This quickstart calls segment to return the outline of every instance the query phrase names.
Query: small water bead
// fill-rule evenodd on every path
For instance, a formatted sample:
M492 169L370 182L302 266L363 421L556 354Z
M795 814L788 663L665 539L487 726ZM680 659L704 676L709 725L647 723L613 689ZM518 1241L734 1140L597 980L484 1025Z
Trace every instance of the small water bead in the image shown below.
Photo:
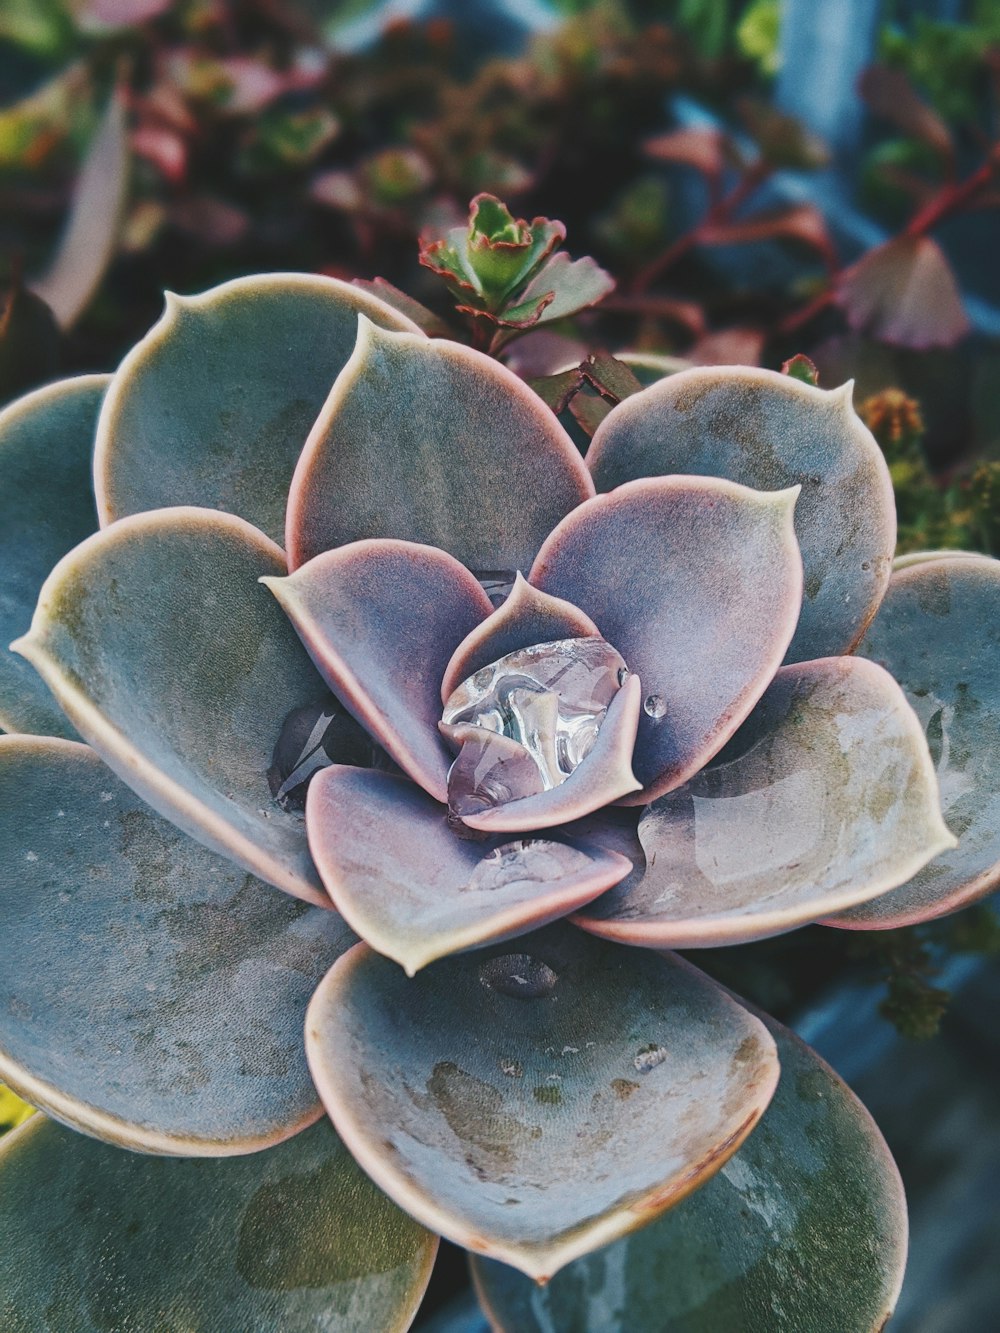
M479 968L479 980L485 988L511 998L522 999L535 999L547 997L557 985L558 976L547 964L521 952L493 957L485 961Z
M662 718L666 714L667 708L666 703L662 696L657 694L650 694L644 701L644 710L646 714L655 720Z
M516 840L500 845L487 854L473 870L465 891L492 891L509 888L515 884L550 884L586 866L589 862L587 855L578 849L548 839L535 838Z
M454 745L463 747L449 775L449 802L454 812L469 814L559 786L591 752L611 701L629 672L622 658L610 644L595 635L549 642L514 651L474 673L454 690L444 707L442 731ZM502 740L488 742L489 733Z
M633 1063L636 1069L641 1073L647 1073L660 1065L666 1060L668 1052L662 1045L650 1044L640 1049L634 1058Z

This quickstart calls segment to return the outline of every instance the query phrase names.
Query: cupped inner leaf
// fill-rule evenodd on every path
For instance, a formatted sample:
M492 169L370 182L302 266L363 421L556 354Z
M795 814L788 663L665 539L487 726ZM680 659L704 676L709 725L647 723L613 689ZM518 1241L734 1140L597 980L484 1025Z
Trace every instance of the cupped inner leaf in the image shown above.
M320 774L310 791L307 814L311 850L329 893L350 924L374 948L399 962L410 973L445 955L525 933L566 914L597 896L629 870L631 862L614 849L604 850L585 838L476 836L450 818L447 809L404 778L337 765Z
M562 784L591 753L610 704L629 671L620 653L598 636L560 640L519 649L476 671L454 689L444 706L442 732L456 744L471 746L478 759L474 766L456 761L449 774L449 805L461 815L551 789ZM505 738L523 749L532 764L520 763L520 780L500 782L492 770L500 758L492 759L489 737L478 737L471 728ZM502 746L505 759L512 752Z
M569 927L554 926L507 944L437 962L410 981L394 964L361 945L334 967L317 992L306 1022L310 1067L333 1121L364 1168L410 1213L468 1248L502 1258L541 1279L569 1260L650 1220L719 1168L754 1125L770 1097L778 1073L773 1044L764 1028L703 975L666 956L596 942Z

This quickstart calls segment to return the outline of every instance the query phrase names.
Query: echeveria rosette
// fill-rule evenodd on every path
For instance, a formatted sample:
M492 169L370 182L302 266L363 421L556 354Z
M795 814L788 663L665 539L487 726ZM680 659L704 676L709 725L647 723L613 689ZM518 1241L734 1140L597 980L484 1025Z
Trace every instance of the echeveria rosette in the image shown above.
M244 1234L248 1153L279 1144L289 1174L257 1191L267 1218L306 1202L318 1226L356 1237L375 1206L385 1244L368 1266L351 1239L292 1264L285 1327L308 1317L300 1295L345 1272L353 1283L339 1327L405 1327L425 1280L432 1239L379 1195L357 1192L340 1141L307 1128L327 1109L350 1152L387 1194L426 1226L541 1277L648 1221L730 1161L729 1181L772 1180L774 1209L803 1190L801 1164L782 1159L781 1136L814 1114L780 1081L769 1133L736 1152L769 1104L788 1042L665 948L758 938L821 918L879 926L953 909L991 885L999 858L995 561L942 557L889 575L895 527L885 467L846 397L759 370L686 371L626 401L602 424L585 464L543 403L499 364L453 343L432 342L377 298L331 280L281 275L240 281L172 307L114 377L98 422L95 470L100 531L92 536L81 484L103 380L64 381L0 416L1 502L20 523L1 530L14 591L1 608L9 634L24 634L46 566L58 557L21 648L52 691L8 664L0 681L3 724L31 734L0 738L4 859L22 871L3 901L0 1076L66 1124L142 1153L237 1159L225 1181L212 1162L188 1162L176 1188L211 1192L206 1228ZM825 1129L822 1207L871 1215L869 1268L830 1328L877 1327L899 1288L902 1209L895 1173L871 1121L838 1091ZM122 1211L101 1233L74 1217L75 1251L55 1283L68 1303L127 1246L129 1192L159 1191L153 1158L92 1149L85 1170L106 1172ZM6 1140L1 1161L20 1191L68 1159L72 1138L35 1125ZM273 795L266 775L292 718L315 764L304 815ZM221 1257L212 1283L242 1274L247 1327L273 1327L268 1246ZM786 1250L824 1262L814 1215L790 1209L764 1246L777 1276ZM951 850L922 723L969 842ZM794 1048L792 1079L836 1083L809 1052ZM517 675L512 724L497 731L496 688ZM152 1298L130 1268L116 1290L139 1309ZM483 763L504 780L464 806ZM184 1319L197 1325L199 1271L185 1290ZM77 519L63 531L57 506L72 501ZM714 1185L705 1216L728 1206ZM313 736L339 710L342 730Z

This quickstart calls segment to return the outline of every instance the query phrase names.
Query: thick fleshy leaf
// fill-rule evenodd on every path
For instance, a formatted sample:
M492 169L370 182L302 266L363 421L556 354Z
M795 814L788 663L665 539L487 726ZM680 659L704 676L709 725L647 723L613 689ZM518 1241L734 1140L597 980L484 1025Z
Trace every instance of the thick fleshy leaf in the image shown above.
M647 808L637 830L646 858L631 883L620 885L575 918L580 926L604 937L651 947L708 947L765 938L874 897L899 884L955 842L941 818L936 778L921 726L897 684L881 668L854 658L830 658L782 669L718 763Z
M596 433L587 458L599 490L606 491L638 477L679 473L720 476L759 490L802 486L795 513L795 527L804 565L804 598L799 624L786 660L800 661L848 652L858 642L877 607L888 581L896 534L894 497L887 467L874 438L853 411L849 384L828 392L773 371L728 367L693 369L672 375L620 404Z
M72 327L95 293L114 255L126 203L129 167L128 117L124 89L115 89L89 146L74 188L72 203L65 230L52 261L45 274L32 284L33 291L49 306L62 330Z
M802 566L793 530L793 510L798 489L766 494L717 478L671 477L632 482L579 508L558 526L541 550L529 576L534 585L581 608L642 679L645 695L632 768L645 789L627 803L643 804L687 780L721 748L752 709L779 666L795 627L802 596ZM622 406L643 400L645 393L627 399Z
M563 251L553 256L534 277L517 299L517 309L523 309L542 304L534 323L545 324L568 316L596 304L613 291L615 286L614 279L590 257L573 260ZM501 322L515 321L514 310L507 309ZM551 292L551 299L544 300Z
M7 651L11 640L28 629L41 586L56 561L96 529L97 519L90 482L91 456L97 413L110 376L91 375L62 381L25 396L0 414L0 584L0 728L7 731L73 736L74 730L42 681L26 662Z
M85 746L61 739L0 736L0 847L8 873L0 900L0 1078L53 1116L89 1134L136 1150L161 1154L222 1156L256 1151L301 1131L322 1114L300 1044L303 1014L316 982L355 938L336 913L293 901L205 849L154 813Z
M263 579L294 625L319 672L351 712L382 745L403 770L440 801L447 801L447 775L452 758L437 728L441 717L440 683L456 646L493 611L487 594L464 566L441 550L404 541L368 539L316 557L287 578Z
M285 717L325 693L323 686L288 620L257 577L286 573L282 551L242 519L208 510L180 508L132 516L93 536L61 560L43 587L30 632L16 646L42 676L81 733L113 769L151 805L199 841L228 856L253 873L306 900L329 905L308 853L303 820L272 802L267 775Z
M641 679L632 673L611 701L592 748L583 760L559 785L502 803L461 813L463 822L470 827L491 833L524 831L551 827L581 818L621 798L628 798L640 788L632 763L643 699ZM459 763L471 744L467 733ZM486 733L491 740L497 739L494 733Z
M96 1330L182 1330L186 1333L271 1333L275 1330L321 1329L333 1333L400 1333L409 1327L424 1292L437 1247L436 1240L386 1199L362 1174L326 1120L266 1154L244 1159L180 1161L139 1156L86 1139L38 1116L0 1144L0 1318L7 1333L92 1333Z
M901 684L924 729L936 768L945 820L958 839L958 847L939 856L904 885L825 924L858 929L893 928L929 920L968 905L1000 886L1000 562L983 557L933 552L900 561L879 612L858 652L886 667Z
M321 985L307 1013L307 1053L316 1083L338 1130L359 1162L386 1192L421 1221L468 1248L512 1264L541 1280L571 1260L650 1220L704 1181L736 1150L766 1107L778 1076L774 1045L764 1028L703 974L666 956L613 946L557 925L515 943L437 962L410 981L394 964L362 945L343 956Z
M449 823L447 810L405 779L371 770L335 766L325 769L311 785L306 811L312 852L330 896L347 921L373 948L399 962L409 974L448 954L520 935L540 927L582 906L628 873L632 863L616 853L559 837L470 839L461 837Z
M495 360L455 343L385 332L362 317L355 352L336 383L302 453L289 496L285 544L293 570L320 552L366 537L391 537L432 545L450 553L474 571L527 569L544 537L567 512L594 493L590 477L576 449L551 412L523 382Z
M472 1277L496 1333L667 1333L880 1333L893 1310L902 1283L907 1247L907 1216L902 1181L877 1126L849 1088L808 1046L771 1019L763 1018L776 1041L781 1064L780 1083L759 1127L711 1181L660 1219L606 1249L574 1262L542 1290L508 1266L474 1257Z
M516 650L568 638L594 636L599 632L591 619L568 602L550 596L531 586L518 570L511 593L487 620L481 622L457 647L445 670L440 690L441 702L445 703L459 684L481 668Z
M280 543L284 528L284 504L296 461L333 382L352 353L359 312L386 328L415 331L409 319L369 294L333 278L292 273L239 278L194 297L167 296L164 316L125 358L110 389L99 426L95 462L95 486L102 525L140 511L175 505L197 505L240 514Z

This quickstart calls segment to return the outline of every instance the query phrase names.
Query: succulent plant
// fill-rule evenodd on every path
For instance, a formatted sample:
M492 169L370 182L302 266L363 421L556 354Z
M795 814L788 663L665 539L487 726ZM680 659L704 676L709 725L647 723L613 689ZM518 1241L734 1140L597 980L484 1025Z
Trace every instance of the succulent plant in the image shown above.
M372 293L323 277L273 274L178 299L114 374L66 380L29 394L0 416L2 628L18 642L1 660L0 816L8 883L0 900L0 1078L43 1111L6 1137L0 1155L0 1308L5 1328L404 1328L416 1312L440 1233L473 1250L476 1281L497 1328L718 1327L876 1329L890 1313L902 1276L907 1222L898 1174L868 1113L811 1050L670 951L758 939L818 920L853 929L929 919L986 893L1000 867L1000 563L935 552L892 563L896 527L886 463L843 390L750 368L687 369L626 398L601 421L585 460L534 391L488 355L426 335Z

